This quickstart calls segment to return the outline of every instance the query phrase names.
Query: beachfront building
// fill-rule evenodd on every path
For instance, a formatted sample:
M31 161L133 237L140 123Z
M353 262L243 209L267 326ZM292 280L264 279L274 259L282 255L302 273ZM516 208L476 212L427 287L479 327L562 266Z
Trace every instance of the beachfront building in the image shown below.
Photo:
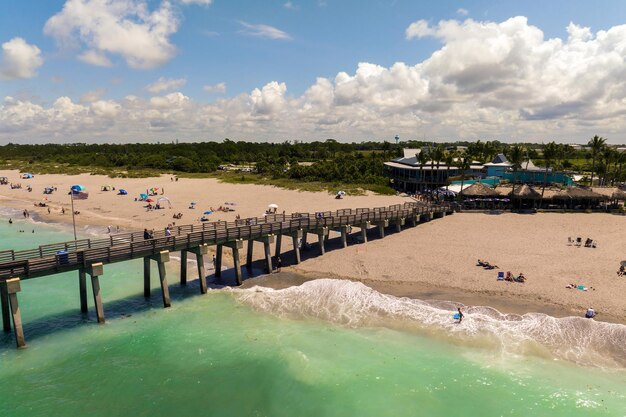
M512 168L508 168L502 177L506 180L510 181L514 181L518 183L535 184L540 184L544 183L544 179L548 184L559 184L568 186L572 186L574 183L572 177L561 171L556 171L551 168L547 168L547 175L546 172L546 168L537 166L529 159L521 164L521 166L515 173Z
M456 166L452 165L448 166L445 162L441 161L423 160L421 162L419 156L422 151L421 149L404 149L403 156L384 163L386 174L390 179L394 188L399 191L408 192L416 192L436 189L450 183L450 177L459 177L462 171ZM484 165L476 163L472 165L465 173L467 179L474 177L480 177Z
M498 154L491 162L484 164L484 172L486 177L498 177L502 178L509 169L511 169L512 165L507 159L504 154Z

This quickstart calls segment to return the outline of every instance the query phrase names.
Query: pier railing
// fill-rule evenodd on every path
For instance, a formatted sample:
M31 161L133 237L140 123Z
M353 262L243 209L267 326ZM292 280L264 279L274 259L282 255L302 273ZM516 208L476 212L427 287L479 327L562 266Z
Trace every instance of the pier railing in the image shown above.
M322 228L335 228L416 216L450 210L447 206L427 206L412 202L385 207L346 209L330 212L279 214L269 214L265 216L238 220L230 222L223 221L175 226L170 229L171 236L166 236L165 230L155 231L152 239L144 239L143 231L113 234L105 238L83 239L43 245L36 248L24 250L0 250L0 279L18 275L23 279L78 269L95 262L109 263L148 256L164 250L175 251L193 248L203 244L213 245L232 241L257 239L269 235L287 234L299 230L310 231Z

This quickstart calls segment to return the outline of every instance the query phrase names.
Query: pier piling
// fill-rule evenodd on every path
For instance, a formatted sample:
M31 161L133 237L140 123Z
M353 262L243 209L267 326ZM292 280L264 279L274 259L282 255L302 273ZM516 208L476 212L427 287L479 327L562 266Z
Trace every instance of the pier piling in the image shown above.
M79 270L79 287L80 303L80 307L81 313L88 313L87 291L86 278L86 273L84 267Z
M159 274L163 303L165 309L171 306L169 290L166 273L165 262L169 262L170 258L169 251L165 250L153 255L153 259L157 262Z
M3 329L6 333L11 331L11 319L10 312L9 299L6 282L2 281L0 284L0 297L2 313L3 325Z
M151 271L150 272L151 267L150 262L150 257L145 257L143 258L144 264L144 297L148 298L150 297L151 287L150 281L151 279L150 275Z
M93 294L94 302L96 313L98 323L105 323L104 313L103 306L101 298L99 280L99 276L103 275L103 263L94 263L88 268L88 272L91 277L92 290Z
M200 290L201 294L206 294L207 292L206 274L204 260L205 262L204 256L208 254L209 250L208 245L203 244L191 250L196 256L197 266L199 278L199 282Z
M184 250L181 250L180 255L181 253L180 260L181 264L180 281L180 285L182 286L186 286L187 284L187 265L188 251Z
M12 278L6 280L5 284L10 306L16 343L18 348L22 348L26 347L20 310L17 295L21 290L20 278Z

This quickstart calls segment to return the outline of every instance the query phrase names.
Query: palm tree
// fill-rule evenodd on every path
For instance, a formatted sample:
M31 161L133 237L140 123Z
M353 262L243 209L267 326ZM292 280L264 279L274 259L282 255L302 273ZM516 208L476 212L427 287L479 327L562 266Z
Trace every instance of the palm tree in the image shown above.
M444 151L441 145L437 145L433 150L431 157L436 160L437 168L437 186L440 181L439 169L441 161L442 160L444 155Z
M510 148L508 158L512 165L513 171L513 186L511 195L514 196L517 179L517 172L519 168L520 168L524 158L525 151L523 147L517 144Z
M450 166L454 163L455 157L455 153L446 151L443 154L443 159L445 163L447 168L446 173L446 192L448 192L449 180L449 176Z
M425 181L424 172L424 166L428 160L428 153L426 152L422 149L416 156L418 161L420 165L420 173L422 185L422 189L423 191Z
M471 165L471 159L466 156L459 158L458 164L461 171L461 192L463 189L465 178L465 172L470 169ZM458 198L460 201L461 197L461 193L458 194Z
M544 194L547 183L547 176L549 167L553 165L555 159L558 155L559 150L559 146L554 142L550 142L544 146L543 153L544 164L545 164L544 178L541 195L541 199L539 205L540 209L543 201Z
M587 143L591 147L592 155L592 169L590 186L593 186L593 180L595 169L596 169L595 164L597 156L605 145L607 139L605 139L596 135Z

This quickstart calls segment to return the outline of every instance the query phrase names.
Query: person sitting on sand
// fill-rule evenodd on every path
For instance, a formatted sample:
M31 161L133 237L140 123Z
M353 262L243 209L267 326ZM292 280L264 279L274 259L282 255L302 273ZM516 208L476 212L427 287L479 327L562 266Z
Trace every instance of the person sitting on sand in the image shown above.
M626 267L623 265L622 264L617 272L617 275L620 276L624 276L626 273Z
M591 247L592 241L592 239L591 238L587 238L584 245L586 247Z
M518 277L515 278L516 283L517 282L524 283L526 279L523 273L521 271L518 276Z
M594 318L597 314L593 308L594 307L589 307L591 308L588 308L585 314L585 317L588 318Z
M506 275L505 276L505 280L508 281L513 282L514 280L514 278L511 272L512 271L507 271Z

